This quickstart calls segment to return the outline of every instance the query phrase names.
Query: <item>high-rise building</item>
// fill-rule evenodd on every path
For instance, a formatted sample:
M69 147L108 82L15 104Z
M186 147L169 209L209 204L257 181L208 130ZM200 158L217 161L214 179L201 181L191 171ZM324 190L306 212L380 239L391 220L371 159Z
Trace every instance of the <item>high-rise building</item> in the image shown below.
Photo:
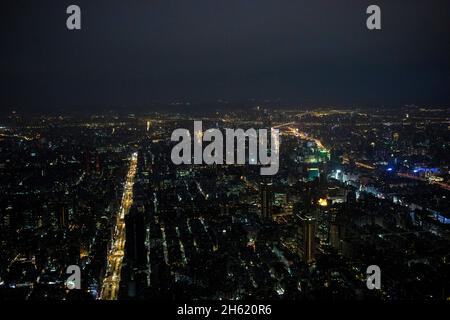
M352 190L347 193L347 203L350 205L354 205L356 202L356 195L355 191Z
M129 213L125 218L126 228L126 238L125 257L128 264L134 268L141 269L146 267L147 258L147 252L145 246L145 224L143 212L139 212L136 206L132 206Z
M329 238L330 240L330 245L335 249L340 252L341 246L341 229L340 225L338 221L337 215L338 214L334 213L331 215L330 232Z
M273 201L274 203L273 189L272 182L269 182L265 181L260 183L260 190L261 212L261 217L264 219L270 219L272 218L273 210Z
M299 248L303 257L305 262L309 264L315 262L315 249L316 219L309 215L302 215L298 216L299 220L299 226L298 230L299 238Z
M64 229L68 227L69 223L68 211L66 207L67 206L62 206L60 209L58 217L59 223L59 227L62 229Z

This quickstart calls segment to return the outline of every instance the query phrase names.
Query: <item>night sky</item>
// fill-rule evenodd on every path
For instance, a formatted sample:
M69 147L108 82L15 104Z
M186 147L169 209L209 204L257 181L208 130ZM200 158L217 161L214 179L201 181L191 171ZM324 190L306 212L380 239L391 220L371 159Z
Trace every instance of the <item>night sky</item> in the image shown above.
M233 101L249 99L279 99L305 105L376 106L397 107L406 104L433 106L450 106L450 0L391 0L387 1L313 0L109 0L41 0L37 1L1 0L1 15L0 92L2 109L17 109L34 110L80 106L145 106L157 101L204 101L222 99ZM69 31L66 27L66 7L71 4L80 5L82 12L82 31ZM366 9L369 4L378 4L382 11L382 31L369 31L366 27Z

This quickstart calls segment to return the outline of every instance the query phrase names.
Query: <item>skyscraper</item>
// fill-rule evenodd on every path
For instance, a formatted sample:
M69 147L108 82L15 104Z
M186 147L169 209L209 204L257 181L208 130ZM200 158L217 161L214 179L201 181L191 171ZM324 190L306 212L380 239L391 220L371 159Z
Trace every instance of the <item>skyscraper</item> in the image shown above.
M330 245L335 249L339 251L340 249L340 226L337 220L337 216L334 212L331 216L330 231L329 240L330 238Z
M126 223L126 239L125 256L127 263L134 268L141 269L146 267L146 262L147 252L145 246L145 224L144 217L143 213L138 210L136 206L133 206L130 210L129 214L125 217Z
M272 182L264 181L260 183L260 189L261 211L261 217L264 219L270 219L272 218L273 210L273 189Z
M302 248L301 252L305 262L309 264L315 262L315 237L316 219L309 215L299 215L299 226L298 230L299 236L299 249Z
M64 229L68 227L69 220L68 216L68 212L65 206L62 206L59 211L58 220L60 229Z

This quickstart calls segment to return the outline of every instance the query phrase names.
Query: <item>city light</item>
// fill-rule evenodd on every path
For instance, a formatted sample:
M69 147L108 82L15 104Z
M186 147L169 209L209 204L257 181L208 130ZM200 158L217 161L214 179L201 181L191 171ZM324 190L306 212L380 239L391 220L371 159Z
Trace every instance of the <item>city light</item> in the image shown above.
M125 217L133 203L133 188L137 167L138 153L134 152L131 157L129 168L126 178L125 186L122 198L122 203L117 214L116 225L114 231L114 235L111 241L112 245L107 258L107 266L100 295L100 299L105 300L117 300L121 275L122 263L124 255L126 233L125 232Z
M325 198L320 198L318 201L319 206L326 207L328 206L328 200Z
M0 133L0 300L13 307L4 317L29 311L34 319L38 304L44 306L44 316L74 314L81 318L94 316L77 301L91 301L120 317L119 308L127 316L139 315L140 304L143 317L201 319L228 316L233 319L282 317L280 311L307 318L310 305L313 318L320 318L323 310L364 316L345 301L368 301L371 314L381 302L450 300L450 78L448 1L380 1L376 4L345 5L337 1L206 1L177 1L76 1L55 6L48 1L8 1L2 8L4 26L2 34ZM65 300L62 314L48 304ZM25 301L34 307L15 307L14 301ZM431 318L436 308L432 305L424 308Z

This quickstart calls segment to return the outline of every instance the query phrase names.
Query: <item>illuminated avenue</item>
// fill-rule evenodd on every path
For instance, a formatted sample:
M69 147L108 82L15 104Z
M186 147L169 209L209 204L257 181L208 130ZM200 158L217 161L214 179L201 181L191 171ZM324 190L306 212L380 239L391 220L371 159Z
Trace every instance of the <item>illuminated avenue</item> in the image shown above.
M117 215L116 225L113 237L111 240L111 247L108 253L106 273L103 282L100 299L105 300L117 300L120 281L120 276L124 254L125 242L125 216L127 215L130 208L133 203L133 187L136 173L138 154L133 152L131 159L123 194L121 207Z

